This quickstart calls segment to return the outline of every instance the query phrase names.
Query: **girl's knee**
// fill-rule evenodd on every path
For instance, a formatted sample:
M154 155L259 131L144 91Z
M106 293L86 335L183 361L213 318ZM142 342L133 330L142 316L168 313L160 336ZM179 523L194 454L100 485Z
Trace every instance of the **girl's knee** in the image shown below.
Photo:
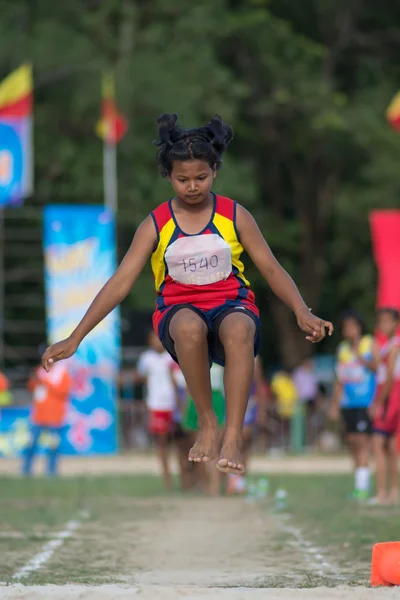
M207 326L201 318L194 311L182 309L172 318L170 326L170 334L174 342L196 344L206 340L208 332Z
M253 346L256 329L253 320L248 316L236 314L231 314L221 323L220 330L220 339L224 346L239 346L248 345Z

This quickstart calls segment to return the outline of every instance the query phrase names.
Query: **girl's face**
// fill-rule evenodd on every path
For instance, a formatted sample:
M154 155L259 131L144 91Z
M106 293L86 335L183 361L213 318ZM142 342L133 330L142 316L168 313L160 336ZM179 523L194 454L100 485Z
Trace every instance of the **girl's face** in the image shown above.
M360 326L358 322L353 318L348 318L343 321L342 330L342 334L344 339L350 341L350 342L359 339L362 335L362 331Z
M393 336L398 326L398 322L393 315L389 312L384 311L379 313L377 317L377 328L384 336L389 337Z
M173 161L171 174L168 178L172 185L178 198L187 204L192 205L196 205L200 204L208 199L212 184L216 174L215 169L212 169L208 163L198 159L193 160L181 161Z

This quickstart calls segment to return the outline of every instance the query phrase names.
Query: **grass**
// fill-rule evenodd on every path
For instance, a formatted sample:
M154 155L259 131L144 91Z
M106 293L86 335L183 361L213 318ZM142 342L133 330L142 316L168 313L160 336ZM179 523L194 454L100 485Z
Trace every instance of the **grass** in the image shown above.
M161 527L163 519L168 518L168 512L163 510L167 497L158 477L140 475L136 476L105 476L68 478L57 480L41 478L28 480L12 478L0 478L0 550L2 558L0 565L0 581L11 582L13 573L41 550L52 532L60 532L69 520L76 517L79 511L86 510L88 514L81 527L54 555L40 570L30 575L23 583L37 584L54 583L61 584L66 582L95 584L121 582L121 574L131 569L135 554L140 551L135 542L135 528L141 519L159 518ZM294 520L294 524L302 530L305 538L319 547L329 559L337 564L349 581L367 581L372 545L379 541L394 541L400 539L400 509L372 507L356 504L346 498L352 486L351 477L342 475L275 475L269 477L271 494L280 486L288 491L288 511ZM290 552L287 534L278 539L265 541L287 556ZM311 578L304 574L304 587L313 587L319 583L326 585L338 585L337 581ZM273 511L272 498L267 509ZM270 587L274 583L266 580L265 585ZM284 585L277 578L276 587Z
M305 538L319 547L328 559L336 564L349 582L368 579L372 547L376 542L400 540L400 507L380 507L357 503L349 499L349 493L352 489L352 477L345 475L283 475L269 477L271 491L270 498L278 487L284 488L288 493L287 513L293 516L295 525L300 528ZM272 497L270 501L272 510Z

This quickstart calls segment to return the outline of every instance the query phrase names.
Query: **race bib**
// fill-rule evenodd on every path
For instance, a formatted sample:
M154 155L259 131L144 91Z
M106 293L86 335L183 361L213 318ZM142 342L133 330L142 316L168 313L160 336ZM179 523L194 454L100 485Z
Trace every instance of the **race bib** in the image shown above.
M188 285L205 285L217 282L228 278L232 271L232 262L231 247L217 234L206 234L195 236L189 236L177 239L168 249L165 254L165 259L170 277L177 282Z

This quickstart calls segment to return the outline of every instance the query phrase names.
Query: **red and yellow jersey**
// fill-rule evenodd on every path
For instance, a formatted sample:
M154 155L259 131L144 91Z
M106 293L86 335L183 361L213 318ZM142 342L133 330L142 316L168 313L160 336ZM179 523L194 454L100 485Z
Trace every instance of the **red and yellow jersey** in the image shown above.
M202 231L194 235L187 234L180 229L172 209L171 200L162 204L151 213L157 233L158 241L157 246L152 255L151 262L157 295L156 306L161 314L169 307L179 304L189 303L204 311L212 310L228 301L240 301L251 308L258 314L253 293L244 274L244 266L241 260L243 250L236 227L236 202L226 197L214 195L214 205L210 222Z

